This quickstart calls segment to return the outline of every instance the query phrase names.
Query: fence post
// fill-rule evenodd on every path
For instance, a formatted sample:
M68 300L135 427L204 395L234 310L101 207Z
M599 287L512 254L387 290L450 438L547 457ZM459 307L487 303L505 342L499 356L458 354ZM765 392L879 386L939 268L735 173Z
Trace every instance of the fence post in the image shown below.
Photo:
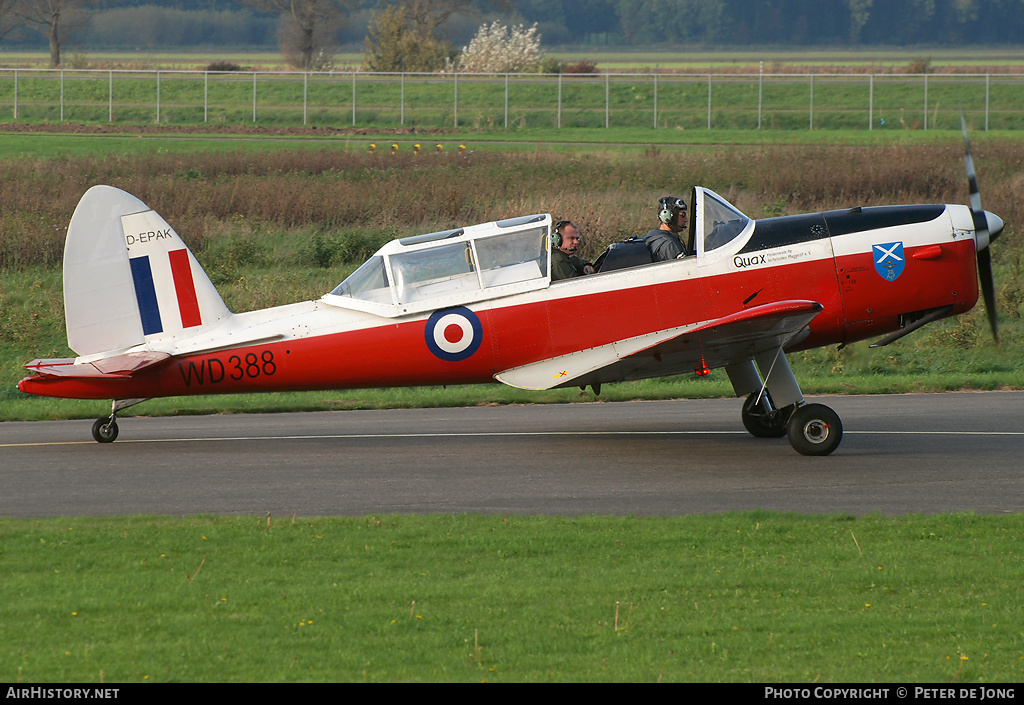
M762 125L762 107L763 85L763 60L759 64L759 82L758 105L758 114L757 129L760 130Z
M556 128L560 129L561 127L562 94L562 75L560 72L558 75L558 92L557 109Z
M509 92L509 76L507 72L505 74L505 84L504 107L504 124L506 130L508 127L508 114Z
M356 75L357 71L353 70L352 75L352 125L355 126L356 124Z
M400 125L404 126L404 94L405 74L404 69L401 73L400 84Z
M254 69L253 74L253 118L252 120L254 124L257 122L257 73Z
M303 126L307 125L308 117L308 84L309 72L304 70L304 82L303 105Z
M657 113L658 109L658 73L653 73L653 95L654 129L657 129L658 125L658 117Z
M14 78L14 113L13 117L16 121L18 118L18 98L19 78L18 69L15 67Z
M809 119L809 130L813 130L813 119L814 97L813 93L814 89L814 75L812 72L809 77L810 83L810 96Z
M989 100L990 96L989 89L990 91L990 74L986 73L985 94L985 131L988 131L989 127L989 108L990 104Z
M64 119L64 102L65 98L64 93L64 69L62 68L60 72L60 119L63 123Z
M161 72L157 69L156 76L156 124L159 125L161 116Z
M109 70L108 89L108 122L113 123L113 71Z
M610 91L609 74L605 72L606 94L606 112L605 127L607 130L610 126Z
M869 131L873 130L873 74L869 74Z
M453 107L454 121L453 125L456 129L458 126L458 76L457 71L454 74L454 98Z
M209 71L204 71L204 123L208 122L208 83Z
M926 72L924 75L924 106L923 129L926 130L928 129L928 75Z
M708 104L707 125L707 129L711 130L712 124L712 75L713 74L709 73L708 78Z

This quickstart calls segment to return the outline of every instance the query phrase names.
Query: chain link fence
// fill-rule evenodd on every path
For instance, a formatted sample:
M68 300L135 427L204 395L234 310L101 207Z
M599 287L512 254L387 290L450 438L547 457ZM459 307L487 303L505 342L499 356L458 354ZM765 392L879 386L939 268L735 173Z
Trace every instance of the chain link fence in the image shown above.
M694 74L622 73L592 74L449 74L349 72L337 73L0 69L0 118L14 121L189 125L219 123L276 126L306 125L372 128L602 128L820 130L837 129L959 129L960 114L965 115L973 130L1024 129L1024 74Z

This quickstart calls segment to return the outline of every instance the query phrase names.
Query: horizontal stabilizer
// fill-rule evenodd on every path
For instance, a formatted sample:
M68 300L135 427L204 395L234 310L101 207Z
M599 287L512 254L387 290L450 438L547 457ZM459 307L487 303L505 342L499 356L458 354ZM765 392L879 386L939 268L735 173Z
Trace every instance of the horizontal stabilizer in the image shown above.
M655 332L503 371L494 376L497 380L514 387L526 389L544 389L601 383L688 372L698 369L711 369L746 360L763 351L785 345L797 337L823 308L821 304L811 301L785 301L759 306L714 320Z
M134 373L162 362L172 357L166 352L138 352L118 355L87 362L78 361L74 358L52 359L36 359L24 366L40 376L49 377L128 378Z

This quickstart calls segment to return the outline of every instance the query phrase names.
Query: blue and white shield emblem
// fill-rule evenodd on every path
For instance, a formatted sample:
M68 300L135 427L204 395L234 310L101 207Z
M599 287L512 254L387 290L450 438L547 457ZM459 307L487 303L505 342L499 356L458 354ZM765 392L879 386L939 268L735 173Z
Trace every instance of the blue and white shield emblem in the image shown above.
M905 262L903 243L899 242L877 244L873 245L873 257L875 269L882 278L888 281L894 281L903 273Z

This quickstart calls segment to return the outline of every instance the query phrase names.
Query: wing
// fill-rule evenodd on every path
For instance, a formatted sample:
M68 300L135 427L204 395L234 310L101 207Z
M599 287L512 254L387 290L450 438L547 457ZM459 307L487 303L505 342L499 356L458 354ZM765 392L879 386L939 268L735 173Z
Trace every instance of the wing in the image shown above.
M544 389L595 384L668 375L720 367L751 358L764 351L786 345L806 335L808 323L824 308L819 302L796 300L762 305L717 319L659 331L502 371L494 378L510 386L527 389Z

